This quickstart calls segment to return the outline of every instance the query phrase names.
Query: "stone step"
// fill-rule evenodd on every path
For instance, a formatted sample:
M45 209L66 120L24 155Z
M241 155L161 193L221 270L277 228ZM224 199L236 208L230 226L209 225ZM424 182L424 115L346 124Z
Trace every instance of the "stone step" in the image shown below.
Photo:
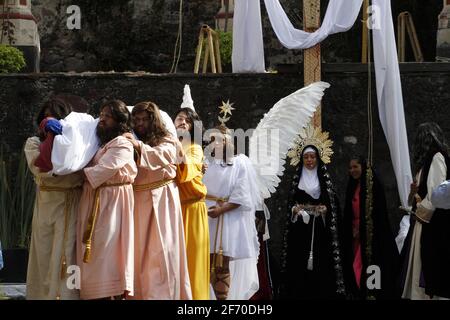
M26 296L26 284L18 283L4 283L0 284L0 300L5 299L24 300Z

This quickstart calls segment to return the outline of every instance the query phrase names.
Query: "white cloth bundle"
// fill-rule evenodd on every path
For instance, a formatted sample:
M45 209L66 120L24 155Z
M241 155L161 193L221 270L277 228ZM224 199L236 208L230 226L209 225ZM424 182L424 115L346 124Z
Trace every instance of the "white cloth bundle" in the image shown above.
M401 253L406 238L410 227L410 216L408 215L404 215L400 223L400 228L397 236L395 239L399 253Z
M52 173L58 175L66 175L83 169L90 161L96 153L99 147L99 140L96 134L96 128L99 121L88 114L82 113L72 112L64 119L60 121L63 127L62 134L56 136L54 140L51 159L53 166Z
M447 180L442 183L433 191L431 199L433 206L437 208L446 209L450 209L450 180Z
M163 121L167 130L171 133L174 138L177 138L177 134L175 126L171 118L165 111L161 110L160 109L160 114Z

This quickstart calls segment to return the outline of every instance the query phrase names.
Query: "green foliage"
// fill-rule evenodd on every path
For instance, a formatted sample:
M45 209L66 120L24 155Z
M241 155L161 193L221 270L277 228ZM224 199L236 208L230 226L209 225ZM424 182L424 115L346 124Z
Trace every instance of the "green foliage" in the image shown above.
M19 50L11 46L7 45L0 45L0 73L14 73L19 71L23 69L26 65L23 53Z
M15 177L12 177L11 163L11 159L6 159L3 149L0 152L0 238L3 249L22 248L28 248L31 234L31 224L33 212L35 195L35 185L31 174L28 169L24 154L21 156Z
M232 32L224 32L220 30L216 30L219 36L220 42L220 48L221 60L223 65L227 65L231 63L232 55Z

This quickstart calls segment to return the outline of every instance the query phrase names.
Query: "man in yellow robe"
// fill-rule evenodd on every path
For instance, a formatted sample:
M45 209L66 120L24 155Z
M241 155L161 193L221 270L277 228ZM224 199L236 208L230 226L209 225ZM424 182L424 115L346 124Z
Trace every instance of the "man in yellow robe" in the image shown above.
M207 192L206 188L202 181L203 175L203 151L201 146L193 141L195 125L200 122L200 118L192 108L181 108L176 115L174 123L181 140L182 150L181 159L177 169L177 181L181 200L187 252L188 267L191 285L193 300L209 300L210 295L209 256L209 234L208 217L205 199Z

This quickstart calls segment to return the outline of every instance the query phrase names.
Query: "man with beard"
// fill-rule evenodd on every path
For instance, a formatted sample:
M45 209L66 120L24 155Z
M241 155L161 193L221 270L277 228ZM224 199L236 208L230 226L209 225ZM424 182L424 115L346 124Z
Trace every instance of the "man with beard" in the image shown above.
M82 175L78 172L62 176L54 176L50 171L52 166L51 159L51 153L53 138L60 132L47 125L53 122L59 124L58 120L65 118L71 111L71 106L60 99L52 98L43 105L37 116L37 124L39 128L38 136L30 137L26 142L24 149L29 169L33 175L37 186L32 225L31 243L29 252L27 276L27 300L52 300L57 299L68 300L79 299L78 291L67 288L66 283L68 266L75 264L75 251L77 212L83 180Z
M201 128L196 127L201 124L200 119L192 106L179 109L175 117L174 123L182 143L181 160L178 165L177 178L177 183L180 191L187 252L189 273L192 291L193 300L208 300L210 296L209 273L209 237L208 216L205 199L207 193L206 186L202 183L203 173L203 151L201 146L194 141L194 132L197 128L201 136Z
M81 274L81 282L80 295L82 299L101 299L122 298L133 294L134 288L134 232L133 217L134 201L132 184L137 174L137 168L133 158L133 144L122 135L130 131L130 114L125 104L118 100L113 100L104 104L101 109L97 132L100 142L100 148L88 166L83 170L85 177L82 196L80 202L78 227L77 232L77 259Z
M139 140L135 139L131 132L124 135L132 143L137 156L138 173L134 185L135 206L134 210L135 244L134 272L135 280L135 290L134 299L181 300L192 299L187 262L181 206L178 188L175 183L175 179L177 171L176 160L176 138L171 135L165 126L158 107L155 103L149 101L138 103L132 110L133 131Z

